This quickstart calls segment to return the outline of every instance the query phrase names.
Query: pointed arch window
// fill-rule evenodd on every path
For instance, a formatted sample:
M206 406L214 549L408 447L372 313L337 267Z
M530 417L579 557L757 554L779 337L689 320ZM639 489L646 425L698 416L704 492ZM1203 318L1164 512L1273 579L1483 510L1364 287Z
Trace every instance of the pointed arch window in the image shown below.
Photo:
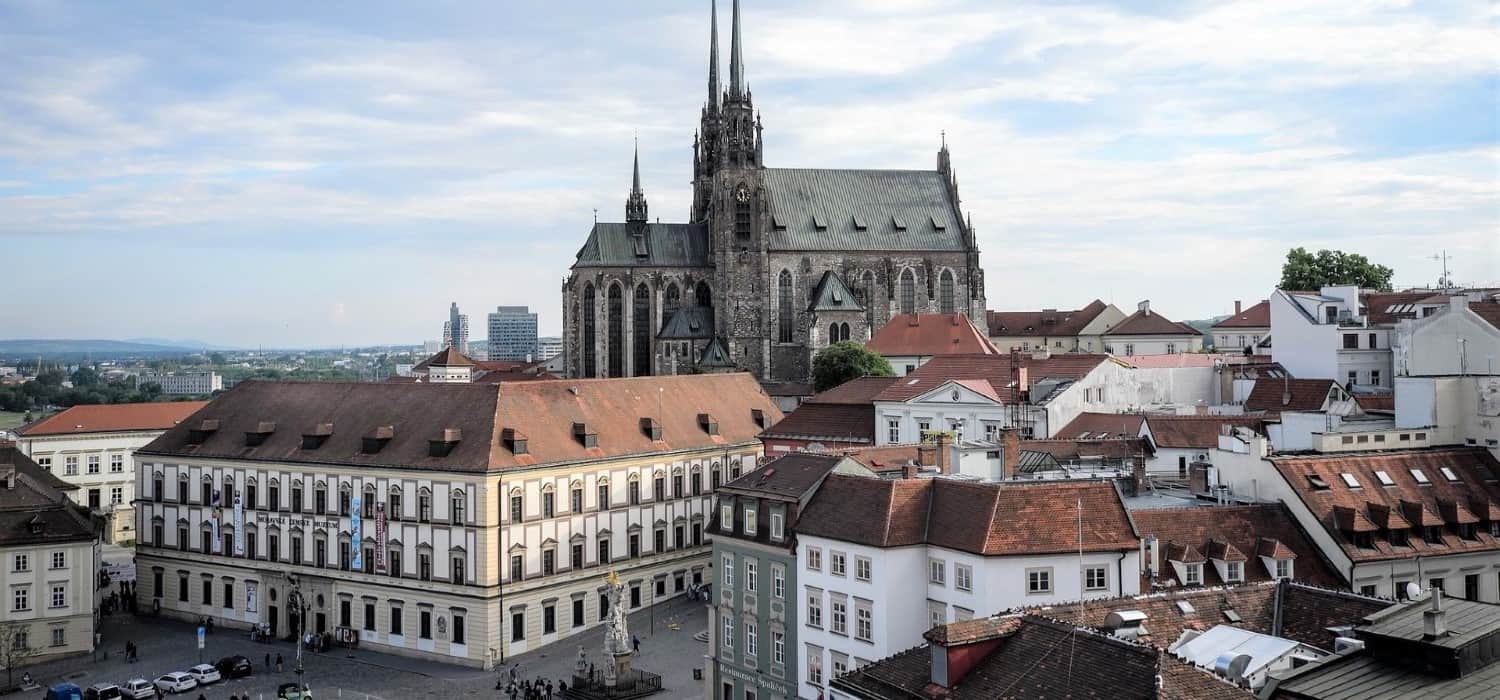
M942 314L954 313L956 310L955 299L955 284L952 271L945 269L940 276L939 288L940 310Z
M789 343L793 341L793 285L791 273L783 268L779 276L778 285L778 341L782 343Z
M664 293L663 310L660 326L664 328L667 322L673 317L680 306L681 300L681 292L677 284L674 282L669 284Z
M620 284L616 283L610 285L607 294L607 312L608 334L607 341L608 377L623 377L624 376L623 295Z
M827 341L830 345L839 341L839 324L835 323L831 323L828 329Z
M591 284L585 284L583 298L583 350L584 364L583 373L585 377L596 377L596 300L595 287Z
M899 299L900 307L899 312L905 314L915 313L915 278L914 274L910 268L906 268L901 272L899 283Z
M652 360L650 310L650 291L645 283L639 283L635 289L632 306L633 368L632 376L646 376L652 374Z
M711 289L705 281L698 281L695 287L695 301L697 305L701 307L712 308L713 304L711 293Z
M840 325L840 341L849 341L850 337L851 329L849 324L846 322L841 324Z
M748 247L752 239L751 226L751 204L742 184L741 189L736 193L735 204L735 224L736 244L742 247Z

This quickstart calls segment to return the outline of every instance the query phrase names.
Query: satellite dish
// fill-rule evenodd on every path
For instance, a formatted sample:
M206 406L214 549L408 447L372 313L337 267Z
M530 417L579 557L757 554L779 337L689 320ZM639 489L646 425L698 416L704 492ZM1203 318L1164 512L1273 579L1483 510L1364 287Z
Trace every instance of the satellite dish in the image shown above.
M1418 584L1414 582L1408 582L1405 586L1406 595L1408 599L1415 599L1421 596L1422 590Z
M1252 660L1251 656L1247 654L1237 654L1233 652L1227 652L1218 656L1214 663L1214 672L1219 675L1237 684L1244 680L1245 672Z

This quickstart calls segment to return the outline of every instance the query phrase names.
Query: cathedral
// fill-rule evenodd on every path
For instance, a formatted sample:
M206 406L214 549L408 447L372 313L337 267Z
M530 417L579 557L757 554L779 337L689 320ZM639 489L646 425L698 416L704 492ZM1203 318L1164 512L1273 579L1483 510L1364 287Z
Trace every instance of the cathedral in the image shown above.
M716 7L711 8L707 95L693 147L693 202L687 223L652 223L640 181L638 153L623 222L595 222L563 286L565 365L570 377L616 377L748 370L764 382L806 382L815 352L839 340L863 341L899 313L964 313L982 328L985 320L984 284L973 227L964 217L946 143L938 151L934 170L874 170L767 168L764 163L762 124L744 74L739 1L733 1L727 86L720 85Z

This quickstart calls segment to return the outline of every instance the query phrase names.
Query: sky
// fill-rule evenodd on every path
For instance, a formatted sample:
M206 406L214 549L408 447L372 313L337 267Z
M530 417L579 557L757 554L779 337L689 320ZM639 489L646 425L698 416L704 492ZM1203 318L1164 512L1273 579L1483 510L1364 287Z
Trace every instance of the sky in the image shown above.
M709 0L613 2L375 2L143 3L0 0L0 338L172 338L248 347L414 343L437 338L451 301L469 314L476 338L493 306L526 304L539 313L543 335L560 330L561 284L594 219L622 221L635 137L652 217L682 222L690 205L691 140L706 93ZM942 0L743 1L744 71L765 124L765 163L772 167L932 168L943 131L979 241L990 309L1077 308L1098 297L1129 310L1144 298L1169 318L1204 319L1269 296L1289 247L1343 248L1394 268L1397 285L1435 285L1445 250L1456 282L1500 284L1500 9L1488 2L1373 0L1014 2ZM721 75L728 76L729 0L720 3Z

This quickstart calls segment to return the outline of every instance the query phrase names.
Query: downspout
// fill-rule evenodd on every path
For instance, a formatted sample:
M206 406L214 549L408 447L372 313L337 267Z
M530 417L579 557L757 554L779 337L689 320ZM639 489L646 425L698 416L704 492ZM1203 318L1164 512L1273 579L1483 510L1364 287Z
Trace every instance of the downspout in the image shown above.
M1125 595L1124 589L1123 566L1123 560L1128 554L1124 551L1120 551L1117 561L1117 579L1120 583L1120 595Z

